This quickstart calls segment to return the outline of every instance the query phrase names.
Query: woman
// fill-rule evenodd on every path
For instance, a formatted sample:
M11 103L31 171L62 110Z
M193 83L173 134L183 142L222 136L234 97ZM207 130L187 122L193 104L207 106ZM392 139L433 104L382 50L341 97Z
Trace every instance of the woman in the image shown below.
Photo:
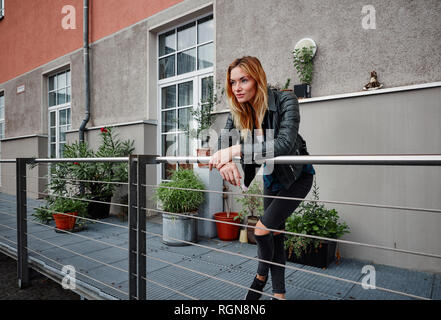
M262 156L270 158L285 155L294 155L307 154L306 145L304 141L298 133L300 118L298 102L296 96L290 92L280 92L268 89L265 72L257 58L247 56L236 60L228 67L226 81L226 91L230 109L230 113L225 128L229 131L236 129L240 130L240 143L221 149L222 135L219 139L219 150L210 158L209 167L210 171L214 167L218 169L223 179L236 186L241 186L241 175L236 164L232 159L237 156L246 157L247 149L244 141L252 139L252 146L254 150L260 148ZM254 232L257 244L257 251L259 259L285 265L284 233L272 232L266 229L284 230L286 220L300 204L300 200L285 200L269 198L264 198L264 214L257 224ZM310 191L313 181L314 170L312 166L300 164L284 165L274 165L272 172L267 170L269 166L264 166L264 195L304 198ZM274 296L280 299L285 299L285 267L270 264L259 261L256 275L250 288L262 292L267 281L270 270ZM258 165L245 163L242 168L245 174L244 185L248 186L254 178ZM246 300L256 300L261 297L261 293L249 289ZM272 130L273 139L266 134ZM251 137L253 132L257 133L257 138Z

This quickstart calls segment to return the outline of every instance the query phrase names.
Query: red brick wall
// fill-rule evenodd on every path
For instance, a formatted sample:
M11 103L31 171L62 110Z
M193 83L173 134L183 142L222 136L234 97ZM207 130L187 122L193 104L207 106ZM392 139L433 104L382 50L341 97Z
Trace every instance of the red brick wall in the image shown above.
M0 22L0 83L5 82L37 67L82 47L83 43L83 0L5 0L5 17ZM90 0L89 14L90 18L90 36L89 41L93 42L118 31L182 1L183 0ZM75 7L76 29L63 29L62 20L67 14L62 14L62 8L67 5Z

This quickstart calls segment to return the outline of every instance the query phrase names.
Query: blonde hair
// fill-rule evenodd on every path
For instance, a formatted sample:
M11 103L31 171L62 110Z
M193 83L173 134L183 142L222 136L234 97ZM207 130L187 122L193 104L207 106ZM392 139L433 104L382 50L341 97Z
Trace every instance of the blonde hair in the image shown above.
M244 56L244 57L236 59L229 65L226 77L226 92L227 98L234 123L237 129L241 130L241 136L245 139L247 136L248 132L252 132L253 129L261 129L261 124L268 106L267 80L266 75L260 62L256 57ZM240 103L236 98L232 90L231 83L231 70L237 67L239 67L256 81L256 93L253 100L245 103Z

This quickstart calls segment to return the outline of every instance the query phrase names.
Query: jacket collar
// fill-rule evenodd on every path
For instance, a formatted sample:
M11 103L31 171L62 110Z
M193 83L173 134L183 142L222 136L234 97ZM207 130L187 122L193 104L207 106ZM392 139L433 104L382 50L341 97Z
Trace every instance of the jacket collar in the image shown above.
M268 90L268 106L269 110L276 112L277 110L277 108L275 104L275 98L273 90L272 91L269 87Z

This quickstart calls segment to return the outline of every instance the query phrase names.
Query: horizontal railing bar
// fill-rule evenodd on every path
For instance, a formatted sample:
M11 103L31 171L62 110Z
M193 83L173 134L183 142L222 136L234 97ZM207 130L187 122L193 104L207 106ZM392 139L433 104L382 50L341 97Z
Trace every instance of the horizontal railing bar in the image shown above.
M206 221L218 223L228 224L243 227L257 229L285 234L290 235L311 238L313 239L329 241L339 243L362 246L384 250L423 256L441 259L441 255L424 253L413 251L382 246L362 243L346 240L330 238L311 235L298 233L290 232L283 230L271 229L237 223L216 220L208 218L194 216L177 213L167 212L166 211L148 208L147 211L152 211L160 213L165 213L171 215L186 217L193 219Z
M334 276L320 273L310 270L282 264L245 255L242 254L221 249L207 246L187 241L170 237L167 237L173 240L177 241L194 246L211 249L212 250L223 253L237 256L273 265L278 266L289 269L308 273L328 278L335 280L342 281L358 285L364 285L360 282ZM431 300L431 299L394 290L376 286L376 289L409 297L425 300ZM163 235L146 231L142 231L148 234L161 237Z
M0 159L0 163L15 163L16 161L16 159Z
M167 289L171 291L179 294L185 297L189 298L193 300L200 300L191 296L181 292L175 289L173 289L157 282L153 280L149 279L146 278L142 276L142 279L159 286L163 288Z
M75 273L78 274L79 274L98 283L108 287L125 295L128 295L128 293L121 290L101 281L97 279L87 275L81 272L76 270ZM47 259L63 267L64 267L64 265L32 249L28 247L27 246L27 250Z
M81 238L99 243L112 247L120 249L126 251L128 251L128 248L121 247L110 243L99 240L85 236L75 233L66 230L62 230L63 233L65 233L73 235ZM40 223L32 220L26 219L26 221L46 227L50 229L56 230L60 230L55 227L51 226L50 226L46 224Z
M105 158L41 158L33 159L33 162L38 163L58 163L79 162L127 162L129 161L129 157L109 157Z
M195 189L176 187L165 186L153 185L146 185L142 184L141 186L147 187L158 188L163 188L181 190L202 192L223 194L250 197L257 197L278 199L287 200L298 200L308 202L324 203L339 204L359 206L380 208L391 209L396 209L412 211L420 211L432 213L441 213L441 209L432 209L409 207L404 207L388 205L374 204L361 203L326 200L318 200L299 198L291 197L277 196L257 194L252 194L232 192L219 191L211 190L205 190Z
M44 180L48 179L59 180L77 182L96 183L109 184L124 185L128 185L128 182L123 182L105 181L89 180L69 179L61 178L54 175L48 176L50 175L42 177L37 177L27 176L27 178L32 178Z
M431 166L437 166L441 165L441 154L416 154L412 155L406 154L399 155L395 154L393 155L319 155L297 156L280 156L272 158L256 158L255 163L292 164L318 164L341 165L388 165ZM157 157L156 159L157 163L209 163L211 157L182 156L178 157ZM232 162L240 162L242 161L240 157L234 157Z
M125 229L129 229L127 226L123 226L110 223L101 221L79 216L75 216L75 218L76 218L88 221L94 223L96 223L108 225ZM42 207L38 207L27 205L28 208L39 209L46 211L50 213L59 214L68 216L72 217L72 215L67 213L58 212L50 209L47 209Z
M88 202L104 204L117 205L117 206L128 207L128 205L124 204L108 202L96 200L92 200L83 198L70 197L58 195L44 193L42 192L37 192L29 191L28 189L28 192L40 195L48 196L53 197L58 197L62 198L75 200Z
M7 238L2 235L0 235L0 238L4 238L3 239L12 243L16 245L17 245L17 242L14 241Z
M91 257L84 255L73 250L68 249L50 242L44 239L42 239L31 234L27 233L24 233L31 237L36 239L42 242L44 242L54 247L56 247L79 256L90 260L96 262L105 266L110 267L123 272L128 273L128 271L120 268L95 259Z
M144 257L158 261L178 268L188 271L216 280L247 290L247 291L250 290L269 297L278 299L276 296L244 286L225 279L219 278L215 276L202 272L186 267L177 264L158 258L148 255L142 254Z
M15 214L7 213L9 212L0 211L0 214L2 214L10 216L16 218L16 215Z

